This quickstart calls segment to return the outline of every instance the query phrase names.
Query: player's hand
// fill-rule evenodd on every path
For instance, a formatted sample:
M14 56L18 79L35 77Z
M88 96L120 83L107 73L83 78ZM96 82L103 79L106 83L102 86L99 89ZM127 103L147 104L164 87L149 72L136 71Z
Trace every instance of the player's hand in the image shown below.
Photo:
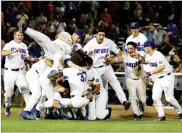
M34 58L34 62L38 62L39 60L39 58Z
M107 64L111 64L111 62L110 58L106 57L104 58L105 60L106 65Z
M66 89L63 87L59 85L56 85L55 87L55 91L58 92L64 92Z
M16 48L14 51L14 53L19 51L20 49L21 48Z
M77 69L81 71L87 72L86 71L88 70L86 68L82 67L78 67Z
M93 51L87 51L87 55L92 56L94 55Z
M141 57L140 54L136 53L133 53L129 55L132 57L138 59Z

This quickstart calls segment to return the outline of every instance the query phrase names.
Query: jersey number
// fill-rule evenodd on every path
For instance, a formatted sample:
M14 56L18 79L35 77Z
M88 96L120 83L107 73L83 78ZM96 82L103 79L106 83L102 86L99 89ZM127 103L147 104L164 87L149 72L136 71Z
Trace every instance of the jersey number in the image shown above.
M80 76L80 80L81 82L85 82L86 80L86 73L85 72L84 72L77 73L77 76Z

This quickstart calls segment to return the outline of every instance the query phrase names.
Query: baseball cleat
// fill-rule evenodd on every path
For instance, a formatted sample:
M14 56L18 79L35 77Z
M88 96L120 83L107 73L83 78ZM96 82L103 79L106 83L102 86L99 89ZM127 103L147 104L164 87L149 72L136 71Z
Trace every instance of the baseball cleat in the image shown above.
M61 77L62 76L62 72L60 71L53 70L48 74L47 78L48 76L48 79L53 80L56 78Z
M134 120L142 120L143 116L142 115L138 115L134 114Z
M128 110L130 108L131 102L127 101L124 101L123 105L124 105L125 110Z
M40 119L41 113L40 111L35 108L37 107L34 107L32 111L33 115L36 119Z
M143 112L144 112L144 106L142 102L141 101L137 101L137 105L138 105L140 111Z
M17 24L19 30L24 32L24 30L25 32L27 28L26 19L25 17L22 17Z
M34 120L36 118L32 116L30 111L22 111L20 114L22 117L28 120Z
M166 121L166 117L164 115L163 117L159 117L153 121Z
M6 107L5 110L5 114L7 117L10 116L10 107Z
M108 115L103 119L106 120L110 119L112 110L112 108L110 107L107 108L109 112Z
M182 113L180 114L179 115L179 120L182 121Z

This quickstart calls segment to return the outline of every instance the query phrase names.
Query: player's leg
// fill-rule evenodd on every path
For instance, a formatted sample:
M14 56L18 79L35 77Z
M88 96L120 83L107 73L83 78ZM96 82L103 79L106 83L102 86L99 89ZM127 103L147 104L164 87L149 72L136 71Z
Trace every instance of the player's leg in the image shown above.
M163 119L161 120L165 119L165 116L163 106L161 101L161 97L162 95L163 89L161 85L161 79L160 81L157 77L156 79L153 86L152 93L152 99L153 99L156 110L158 113L158 120Z
M88 98L84 96L83 98L83 96L78 94L79 95L74 95L74 97L71 97L71 103L73 108L80 108L87 105L89 103L90 99L86 99Z
M4 94L5 102L5 106L6 110L5 111L5 115L8 116L10 115L11 99L14 92L14 87L17 74L18 73L10 70L5 70L4 73L4 88L5 92Z
M161 79L162 81L161 83L164 90L165 98L166 96L166 101L170 103L174 108L178 114L182 114L182 109L178 102L174 97L174 82L175 78L174 80L174 75L171 75L163 77L163 79Z
M88 107L88 120L95 120L96 118L96 107L95 98L93 98L92 102L89 102Z
M105 89L101 89L100 92L100 94L96 95L96 116L98 119L102 119L100 120L107 118L105 119L109 119L111 116L111 110L112 112L111 108L107 108L108 98L108 93Z
M105 89L108 91L108 85L109 85L107 80L106 80L103 78L102 77L102 82Z
M137 96L139 100L138 103L140 115L142 115L143 114L146 101L146 86L145 82L141 79L140 78L137 82L136 86L137 88L136 87L137 91Z
M41 98L41 94L42 90L40 86L39 82L38 78L39 80L39 75L32 67L26 74L26 76L29 86L31 93L32 93L24 110L31 111L32 109L35 105L40 99Z
M117 96L119 100L123 105L124 103L125 110L129 109L130 105L130 102L127 101L125 94L118 80L117 79L117 78L112 67L109 65L108 67L107 65L104 73L103 76L107 81L108 79L108 81L112 87L114 89Z
M28 101L30 97L30 90L26 79L23 71L20 71L20 72L17 78L16 83L16 84L19 89L19 90L22 94L24 98L25 103L27 104Z
M141 114L140 115L139 108L137 105L138 98L137 95L137 85L138 85L136 80L134 80L130 78L126 78L126 86L128 90L129 94L129 99L131 103L132 110L134 114L134 119L139 119Z

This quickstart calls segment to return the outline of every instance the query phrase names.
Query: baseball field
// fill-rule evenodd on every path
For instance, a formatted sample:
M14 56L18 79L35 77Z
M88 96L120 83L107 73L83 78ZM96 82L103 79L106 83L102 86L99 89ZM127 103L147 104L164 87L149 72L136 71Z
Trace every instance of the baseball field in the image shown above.
M146 107L143 120L139 121L133 120L133 115L131 111L132 110L126 111L124 110L122 106L116 105L109 105L113 108L111 120L103 121L83 121L79 120L75 121L71 120L46 120L42 119L38 120L22 120L19 114L21 112L22 108L11 108L11 112L12 112L10 117L6 117L4 114L4 109L2 109L2 132L182 132L182 122L178 121L178 116L174 110L172 109L165 109L165 110L167 121L161 122L157 122L153 120L158 116L154 107Z

